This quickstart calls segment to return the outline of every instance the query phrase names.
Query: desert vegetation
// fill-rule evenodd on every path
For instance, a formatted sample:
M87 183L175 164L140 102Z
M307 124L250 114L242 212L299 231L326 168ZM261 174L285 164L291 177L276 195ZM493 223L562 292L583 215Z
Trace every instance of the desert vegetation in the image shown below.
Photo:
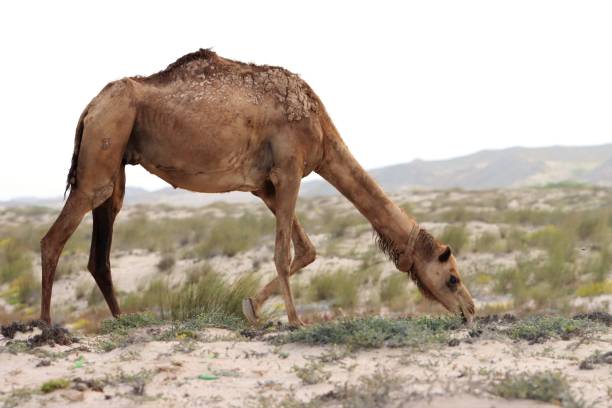
M403 402L431 397L432 383L411 376L413 371L448 379L432 396L472 395L481 398L532 399L565 406L597 406L612 393L608 367L610 313L612 309L612 190L582 185L559 185L528 189L477 191L411 191L394 194L393 199L430 231L454 248L463 276L476 301L479 318L470 328L421 295L407 276L399 272L377 251L370 225L343 197L335 196L300 200L297 213L318 251L318 259L291 281L299 313L310 326L293 332L281 323L285 315L280 295L269 299L258 327L248 326L241 313L241 302L273 277L274 218L261 203L218 203L200 207L126 205L115 227L111 260L116 289L125 317L110 320L107 306L86 267L91 236L91 219L89 215L68 243L58 266L53 301L54 319L80 338L80 345L61 345L59 349L40 348L65 332L42 332L36 341L18 337L0 342L0 351L16 364L22 354L70 368L100 364L102 359L149 361L149 353L170 355L177 365L160 368L152 362L139 364L139 370L105 371L104 376L82 378L66 371L53 371L21 387L0 390L0 399L6 406L33 405L55 395L79 395L99 389L109 390L108 395L145 402L164 400L153 392L171 372L188 382L242 381L251 362L282 364L284 375L295 379L289 386L269 383L259 395L240 395L243 407L396 406ZM39 241L58 211L43 207L4 207L0 209L0 324L36 319L40 297ZM585 396L575 387L572 369L604 376L608 382ZM517 371L517 364L535 359L550 361L536 370ZM213 355L222 360L223 352L236 360L236 365L202 365ZM210 406L224 406L227 400L213 392L204 398ZM501 352L515 359L513 364L492 363ZM309 392L294 394L288 388L300 386ZM200 372L192 372L181 364L195 364ZM372 352L385 357L380 365ZM444 365L461 367L455 373ZM459 386L449 380L460 376Z

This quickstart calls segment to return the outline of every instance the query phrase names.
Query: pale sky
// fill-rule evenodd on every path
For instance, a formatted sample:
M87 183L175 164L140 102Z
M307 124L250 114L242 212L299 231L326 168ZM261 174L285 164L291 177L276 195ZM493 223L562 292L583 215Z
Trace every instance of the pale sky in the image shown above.
M451 158L481 150L514 146L579 145L612 143L612 1L397 1L343 2L231 1L199 2L105 1L98 2L8 1L0 4L0 200L21 196L56 196L62 194L72 152L75 125L82 110L107 82L126 76L145 75L161 70L183 54L208 46L224 57L263 64L280 65L300 74L317 92L354 155L367 169L419 159ZM128 167L127 184L153 189L166 184L140 168Z

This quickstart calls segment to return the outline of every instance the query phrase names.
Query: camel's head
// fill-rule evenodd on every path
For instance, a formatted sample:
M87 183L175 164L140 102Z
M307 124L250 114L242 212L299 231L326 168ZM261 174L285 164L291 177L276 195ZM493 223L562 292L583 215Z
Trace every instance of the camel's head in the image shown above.
M397 251L393 258L399 270L410 274L412 278L423 295L440 303L451 312L462 315L466 321L472 323L475 313L474 302L459 273L457 263L450 246L442 244L430 235L427 231L420 229L414 243L409 249L403 248ZM383 248L384 244L380 246L389 254L393 255L388 248Z

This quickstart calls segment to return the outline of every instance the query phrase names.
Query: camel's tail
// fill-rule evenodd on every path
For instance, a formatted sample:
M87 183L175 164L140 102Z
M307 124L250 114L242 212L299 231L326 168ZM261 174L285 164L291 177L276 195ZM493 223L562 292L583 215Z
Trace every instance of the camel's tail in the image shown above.
M77 182L76 176L77 172L78 159L80 148L84 127L84 119L88 111L88 106L82 113L79 119L77 126L75 135L74 148L73 152L71 165L70 169L68 173L66 187L64 194L64 199L69 189L73 189L76 188Z

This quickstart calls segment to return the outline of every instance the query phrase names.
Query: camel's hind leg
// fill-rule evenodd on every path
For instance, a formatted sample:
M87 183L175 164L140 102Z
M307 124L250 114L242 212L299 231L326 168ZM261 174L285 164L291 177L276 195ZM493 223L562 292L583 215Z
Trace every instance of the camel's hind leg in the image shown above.
M91 208L89 198L78 191L72 191L69 196L59 216L48 232L41 241L42 286L41 313L41 320L50 323L50 307L52 287L58 260L62 250L66 242L76 229L86 212Z
M85 213L104 204L104 209L96 211L94 217L96 224L95 239L99 238L103 243L100 251L96 246L93 263L107 257L105 248L110 245L110 239L101 237L110 234L107 200L123 189L124 180L122 162L124 153L131 134L136 112L128 80L120 80L108 85L88 107L77 128L77 143L75 143L75 154L70 174L75 180L71 182L71 192L61 214L41 242L42 278L41 319L50 322L50 309L52 286L58 259L65 243L77 227ZM107 274L95 272L96 280L103 283L103 293L109 287L104 278L98 278Z
M120 315L120 309L114 291L111 273L110 262L110 252L112 240L113 225L116 217L122 206L125 188L125 170L123 165L115 182L113 193L104 203L92 211L93 217L93 229L88 269L93 276L105 299L113 316L116 317Z
M297 217L294 214L292 229L292 239L294 250L294 256L292 260L289 275L292 276L314 261L316 257L316 249L305 232ZM252 324L256 323L258 319L258 311L268 298L279 289L279 282L278 277L274 277L265 287L260 290L254 298L248 298L243 300L243 313ZM275 193L273 188L254 192L252 193L261 198L272 213L276 213Z

